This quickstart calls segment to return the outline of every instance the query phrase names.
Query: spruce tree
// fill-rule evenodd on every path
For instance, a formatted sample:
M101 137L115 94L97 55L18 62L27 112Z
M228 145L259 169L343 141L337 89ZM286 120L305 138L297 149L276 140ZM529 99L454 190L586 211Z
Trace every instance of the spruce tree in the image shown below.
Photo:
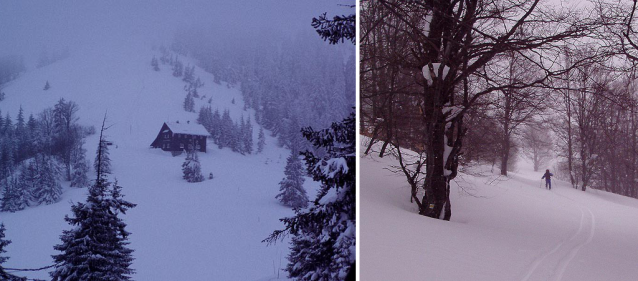
M89 185L88 175L90 167L85 155L86 151L83 147L84 142L85 141L81 140L76 143L75 147L72 151L71 158L71 164L73 172L71 176L71 187L88 187Z
M240 122L236 128L236 133L235 133L237 138L236 141L236 150L243 155L247 154L245 143L244 145L246 135L245 134L246 128L247 130L247 125L243 116L242 114L240 121Z
M189 151L183 164L182 165L183 177L186 181L191 183L196 182L200 182L204 180L204 178L201 171L201 167L199 162L198 157L195 151Z
M228 110L224 110L224 112L221 118L219 126L219 139L218 144L219 148L228 147L232 148L234 136L234 124L231 118Z
M46 90L50 89L50 85L48 81L46 81L46 83L43 89L44 90Z
M212 129L211 136L212 138L215 143L219 144L220 140L220 136L221 132L220 133L221 116L218 109L216 109L212 116L211 123L211 131Z
M12 143L10 139L6 139L4 143L0 147L0 179L5 178L12 174L14 169L14 152Z
M5 227L3 223L0 223L0 277L6 277L7 273L6 273L1 265L7 261L10 258L1 256L4 253L6 253L5 247L7 247L11 242L11 240L9 240L5 239Z
M195 72L194 66L192 67L186 66L186 68L184 70L183 81L189 84L193 82L194 82L194 70Z
M96 152L96 157L94 161L94 169L97 173L98 170L105 174L110 174L111 172L111 164L109 150L106 139L102 139L98 147L98 152L102 151L101 152L101 153L97 153ZM100 156L100 154L101 154L101 159L99 162L98 156Z
M308 204L308 198L305 190L303 186L304 181L304 174L303 167L299 158L298 151L293 149L290 156L287 158L287 162L284 173L286 177L281 180L280 185L280 193L276 196L283 205L294 208L305 208Z
M26 132L26 140L24 144L23 144L25 148L26 154L27 156L24 158L28 158L34 155L35 155L35 145L36 141L38 138L38 133L36 130L38 129L38 125L36 120L32 113L29 117L29 118L26 124L27 129Z
M19 112L17 118L14 133L16 141L16 161L17 163L27 158L27 151L26 151L28 147L27 142L28 140L28 136L24 114L22 107L20 106Z
M0 186L3 191L3 197L0 203L0 211L5 212L14 212L22 210L28 206L28 202L21 189L18 179L13 176L11 176L4 179L0 182Z
M58 163L51 157L42 153L36 157L36 164L38 175L36 183L32 192L32 197L37 204L52 204L58 202L62 193L62 188L57 179L59 172Z
M194 106L195 108L194 99L190 92L186 94L186 96L183 103L183 107L185 111L190 112L195 112Z
M282 238L288 233L293 235L291 243L291 252L288 257L289 261L287 268L290 278L297 280L343 280L356 260L355 249L356 224L355 209L355 118L353 113L341 122L332 124L331 128L318 131L308 128L302 130L304 137L310 141L316 149L325 150L325 154L319 157L310 151L303 152L308 174L313 176L313 180L321 182L321 188L312 205L304 209L295 209L295 216L281 219L287 228L273 232L264 242L272 243Z
M176 59L173 65L173 73L172 73L174 77L181 77L183 74L183 66L182 62Z
M210 106L206 106L208 107L201 107L199 112L197 122L206 128L208 132L212 135L213 129L213 114Z
M72 206L73 217L66 216L65 220L74 227L70 230L64 230L61 239L62 243L53 247L60 252L60 254L52 256L56 265L55 270L49 274L54 281L70 280L130 280L134 270L130 268L133 259L132 254L133 250L127 248L129 232L125 230L126 224L118 217L120 213L125 214L128 209L135 207L135 204L125 201L121 193L121 187L116 182L112 184L107 179L107 174L100 170L105 166L101 164L106 146L98 145L96 160L97 176L95 183L90 187L86 203L77 203ZM105 142L103 137L104 127L103 123L100 138L100 144Z
M20 170L19 183L21 195L20 193L19 195L26 204L26 205L30 205L30 203L35 201L32 195L34 191L39 183L40 173L35 165L35 159L27 164L21 165Z
M260 127L258 138L257 148L257 152L259 153L263 152L263 151L265 144L265 135L262 127Z
M253 150L253 126L252 126L250 117L249 116L247 120L245 123L244 129L242 130L243 142L243 148L244 152L248 154L252 154Z
M5 239L5 229L6 231L4 224L0 223L0 280L13 281L25 281L28 279L24 278L15 276L6 272L2 265L5 262L10 258L1 256L2 254L6 252L5 247L7 247L11 242L11 240L9 240Z

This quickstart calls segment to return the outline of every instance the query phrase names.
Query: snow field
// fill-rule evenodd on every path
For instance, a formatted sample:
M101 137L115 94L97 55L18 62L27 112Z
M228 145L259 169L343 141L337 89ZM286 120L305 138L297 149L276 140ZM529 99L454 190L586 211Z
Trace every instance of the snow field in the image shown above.
M452 218L450 222L426 218L417 214L416 204L409 201L409 188L402 175L392 173L386 168L399 163L391 156L377 158L378 153L361 157L360 200L361 229L360 233L361 280L634 280L638 274L635 262L638 258L638 241L634 238L638 233L638 200L595 190L584 192L571 188L568 183L555 180L551 191L539 187L542 172L534 172L529 165L522 164L520 170L504 179L487 172L485 176L474 176L462 173L453 183L451 192ZM490 167L478 167L488 171Z

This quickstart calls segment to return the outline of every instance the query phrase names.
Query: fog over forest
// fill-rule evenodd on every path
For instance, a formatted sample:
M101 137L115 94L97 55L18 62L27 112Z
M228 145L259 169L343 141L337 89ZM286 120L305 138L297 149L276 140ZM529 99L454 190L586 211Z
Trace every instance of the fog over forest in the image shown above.
M68 48L72 51L84 47L109 46L139 41L150 44L159 44L171 41L174 35L196 28L201 33L215 36L220 43L235 45L245 44L249 42L262 43L272 38L283 38L302 33L315 33L310 25L311 19L326 11L329 16L354 13L354 9L342 5L343 1L303 1L277 0L255 1L240 0L236 1L160 1L3 1L0 11L0 56L13 55L24 56L28 68L32 67L33 63L41 52ZM316 41L322 40L317 36Z

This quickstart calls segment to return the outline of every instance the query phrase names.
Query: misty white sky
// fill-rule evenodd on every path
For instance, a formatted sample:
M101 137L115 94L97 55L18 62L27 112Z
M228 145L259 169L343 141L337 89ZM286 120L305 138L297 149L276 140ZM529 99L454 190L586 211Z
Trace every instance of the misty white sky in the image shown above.
M176 31L196 26L203 27L212 33L220 34L222 40L233 41L235 36L244 38L265 33L285 33L314 32L310 24L312 18L326 11L329 15L354 13L356 9L341 6L340 4L355 4L354 0L202 0L176 1L163 0L127 1L122 0L106 1L36 1L0 0L0 56L10 54L24 55L29 62L44 49L52 51L68 48L72 50L86 45L121 44L140 39L142 43L155 44L169 42Z

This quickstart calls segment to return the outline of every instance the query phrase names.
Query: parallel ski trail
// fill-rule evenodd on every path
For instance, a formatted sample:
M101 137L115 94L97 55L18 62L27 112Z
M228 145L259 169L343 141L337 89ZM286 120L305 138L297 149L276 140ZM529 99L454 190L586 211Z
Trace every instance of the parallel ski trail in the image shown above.
M568 238L557 244L554 248L535 260L527 271L527 274L520 280L527 281L531 278L542 280L562 280L567 269L582 247L592 242L595 232L595 216L589 208L580 204L573 200L560 194L555 194L572 202L578 207L581 212L581 216L578 230ZM544 273L549 274L544 276L538 276ZM586 223L589 227L584 227ZM555 261L559 261L557 266ZM585 219L586 215L589 218Z
M586 207L588 212L591 219L591 222L589 230L589 235L586 241L579 243L576 247L571 250L568 258L560 263L558 268L559 270L555 276L554 280L562 280L564 274L566 270L571 262L575 257L580 249L584 246L590 243L593 239L595 232L595 217L593 213L590 209ZM582 212L582 206L581 209Z
M531 276L535 273L539 265L540 265L550 256L554 254L564 245L569 242L576 238L577 235L582 232L584 221L584 213L581 208L581 218L579 227L577 231L567 239L560 242L551 250L541 257L536 259L532 265L528 272L522 280L523 281L528 281Z

